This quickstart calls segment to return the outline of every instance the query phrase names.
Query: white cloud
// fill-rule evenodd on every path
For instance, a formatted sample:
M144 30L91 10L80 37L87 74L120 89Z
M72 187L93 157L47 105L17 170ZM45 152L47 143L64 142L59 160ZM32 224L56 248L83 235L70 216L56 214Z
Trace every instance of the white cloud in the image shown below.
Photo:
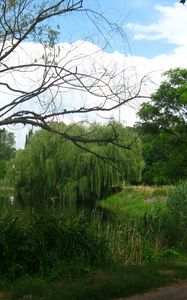
M116 51L112 53L108 53L102 50L97 46L89 42L79 41L73 44L60 44L61 52L59 59L61 64L67 64L67 68L74 70L75 66L79 69L88 73L94 72L93 65L94 61L98 73L103 64L108 72L119 72L125 68L126 70L124 74L124 83L127 85L133 85L141 79L145 75L149 73L149 77L157 85L151 84L149 80L144 86L144 94L150 94L158 86L161 80L161 73L171 68L180 67L187 67L186 52L187 54L187 45L185 42L180 45L178 43L176 49L169 55L164 54L156 56L150 59L138 56L126 56ZM138 101L133 101L119 110L112 112L101 114L92 113L92 114L84 116L85 120L98 121L104 122L107 118L114 117L118 120L120 112L121 121L123 121L125 125L133 125L136 119L136 112L140 102ZM42 51L43 51L39 45L31 43L25 43L19 51L19 52L12 57L9 62L10 64L20 62L27 62L42 55ZM63 93L63 104L69 107L79 106L83 104L93 105L99 101L96 97L75 91L72 91L67 93ZM34 71L24 75L16 74L16 78L8 77L5 79L15 84L15 86L21 86L28 89L38 84L38 81L41 76L40 71ZM24 146L24 136L27 129L25 128L20 131L15 130L17 142L17 148ZM5 94L5 90L1 88L0 91L0 103L4 101L10 101L12 96ZM80 121L83 117L82 115L72 116L64 119L66 122L73 121ZM144 32L145 36L149 32L148 27ZM183 35L185 35L185 27L183 22ZM168 9L165 8L164 13L168 12ZM156 35L161 33L155 30ZM5 78L0 78L1 82ZM173 8L178 9L177 5ZM76 59L76 65L74 60L71 59ZM65 55L68 51L69 55Z
M56 58L60 66L73 72L77 69L79 73L86 74L91 74L97 78L105 74L102 78L103 81L110 82L109 87L103 87L101 83L99 88L93 89L94 92L101 90L105 93L111 94L110 87L117 91L119 82L121 83L118 88L131 85L131 90L135 90L136 80L137 80L135 71L130 66L125 56L117 52L109 53L104 52L97 46L89 42L82 41L78 41L72 44L60 44L56 46L56 51L60 50ZM58 95L55 100L57 109L61 106L65 110L77 109L81 107L88 107L97 106L105 102L105 98L100 98L89 93L82 92L78 89L68 89L68 83L64 82L62 88L58 91ZM13 89L25 91L31 91L39 87L43 77L44 71L39 68L33 67L29 69L15 70L11 72L2 72L0 83L6 83ZM44 49L40 44L31 43L25 43L6 60L6 65L13 66L22 64L30 64L35 61L38 63L42 62ZM17 110L34 110L36 113L42 110L45 111L51 94L48 92L42 96L42 99L34 98L25 103L21 103ZM68 122L69 120L76 121L81 119L86 120L99 121L104 122L106 119L118 114L118 112L98 113L72 115L64 118L60 117L61 120ZM11 92L4 86L0 85L0 106L7 104L21 94L18 92ZM10 126L15 132L17 142L16 147L24 146L24 138L21 138L26 131L21 126ZM124 113L128 119L131 114L127 105ZM105 106L113 105L117 103L112 100L106 102ZM67 80L73 80L70 75ZM92 78L93 86L96 80ZM0 69L2 71L5 66L1 66ZM21 127L21 133L17 128ZM123 69L127 70L123 73ZM114 74L118 74L115 78ZM50 59L50 53L48 55Z
M155 5L155 9L159 15L157 21L148 25L144 25L136 23L129 23L128 26L135 34L134 39L142 39L153 40L166 39L170 43L175 44L179 46L183 45L187 45L186 24L187 26L187 10L184 6L179 3L175 3L173 6L169 6Z

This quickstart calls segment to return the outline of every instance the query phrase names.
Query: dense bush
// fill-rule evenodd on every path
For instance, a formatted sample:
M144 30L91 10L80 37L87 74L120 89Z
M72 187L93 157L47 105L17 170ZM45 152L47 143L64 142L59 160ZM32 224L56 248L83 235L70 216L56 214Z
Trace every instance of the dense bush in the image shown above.
M10 280L28 275L33 275L50 276L51 273L60 269L62 271L64 265L71 261L81 260L86 265L94 266L95 265L105 263L108 256L108 246L104 239L91 224L83 214L65 216L65 215L58 217L47 213L41 215L33 216L28 219L24 216L13 216L1 217L0 222L0 277L6 278Z

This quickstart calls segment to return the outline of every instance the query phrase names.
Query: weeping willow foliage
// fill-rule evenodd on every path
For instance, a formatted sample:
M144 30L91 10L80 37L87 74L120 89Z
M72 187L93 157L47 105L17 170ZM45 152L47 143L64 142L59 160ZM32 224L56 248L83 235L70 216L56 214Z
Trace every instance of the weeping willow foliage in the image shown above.
M69 206L75 206L77 203L85 201L93 201L107 195L113 186L122 184L124 181L137 182L141 181L141 174L143 166L143 161L141 153L141 143L132 130L125 128L119 124L115 124L116 131L119 137L119 143L127 145L132 143L131 150L127 150L122 147L118 147L114 145L105 143L97 143L83 145L91 151L97 153L99 156L111 158L109 160L101 159L91 153L76 146L71 142L66 140L59 136L47 132L43 130L38 131L31 136L24 150L18 151L15 159L16 179L16 184L20 201L27 201L32 206L40 204L41 205L48 203L48 200L53 201L60 201ZM90 126L78 125L76 124L68 126L64 124L53 124L64 130L69 134L87 137L108 137L112 135L112 128L108 125L103 126L96 124Z

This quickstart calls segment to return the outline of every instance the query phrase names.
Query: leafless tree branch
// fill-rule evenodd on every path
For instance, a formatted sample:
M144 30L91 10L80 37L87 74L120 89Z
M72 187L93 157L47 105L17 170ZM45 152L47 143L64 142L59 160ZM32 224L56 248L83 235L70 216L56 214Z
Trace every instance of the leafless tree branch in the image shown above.
M102 64L102 61L95 61L89 54L85 53L81 55L74 54L74 49L70 47L68 51L64 51L61 44L55 46L56 32L46 25L48 20L59 15L62 18L66 15L73 12L81 13L85 12L89 18L100 32L101 29L95 20L100 17L111 29L120 30L117 25L109 22L102 13L95 12L83 7L83 0L63 0L49 1L48 4L42 4L35 8L33 0L20 0L14 1L6 0L2 0L0 6L0 93L6 95L10 95L9 100L0 99L0 128L6 125L23 124L27 124L41 128L61 135L62 137L71 141L76 145L85 149L87 148L79 143L84 144L94 142L106 142L129 149L131 145L122 145L118 142L114 127L112 136L98 139L81 136L73 136L65 132L58 131L51 125L58 120L61 122L63 117L67 115L81 115L96 112L109 112L136 99L147 98L141 94L141 89L146 78L143 78L139 84L135 82L128 86L125 85L126 75L125 69L117 70L109 65ZM30 43L35 41L40 42L39 53L35 56L27 58L19 58L18 53L24 54L26 42ZM73 103L66 104L65 95L70 92L74 92L84 94L94 100L82 104L82 98L80 102L73 98ZM48 42L44 39L46 32L48 33ZM97 55L99 51L98 48L93 55ZM88 62L91 66L86 66Z

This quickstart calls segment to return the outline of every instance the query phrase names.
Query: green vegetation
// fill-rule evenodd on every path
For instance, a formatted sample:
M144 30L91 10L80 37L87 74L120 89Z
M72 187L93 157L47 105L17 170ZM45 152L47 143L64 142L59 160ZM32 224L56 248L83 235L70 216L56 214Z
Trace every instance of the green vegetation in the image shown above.
M169 186L165 186L161 188L154 187L142 186L133 187L127 186L120 192L111 196L110 196L103 200L98 203L103 207L110 209L115 212L119 216L120 211L123 215L125 214L131 216L141 216L145 214L145 212L151 211L154 205L159 205L163 206L166 204L166 200L169 192L172 188Z
M118 135L119 143L118 147L112 143L102 143L86 145L84 149L79 143L77 147L71 141L67 141L56 135L51 135L47 132L41 130L31 135L27 142L26 148L17 152L15 160L15 182L17 194L19 201L27 207L42 208L50 204L56 200L57 204L62 204L70 208L74 208L81 203L91 203L111 193L113 187L122 184L124 180L131 182L141 182L141 174L143 167L143 159L141 153L141 144L137 134L119 124L115 124L116 131L116 135ZM102 126L97 124L87 127L82 125L74 124L70 126L54 124L54 128L58 127L74 136L82 135L88 138L108 138L112 136L114 123ZM132 144L131 149L127 149L129 144Z
M17 206L18 205L13 204L14 198L14 190L13 188L9 188L6 186L2 186L4 187L0 187L0 216L9 214L9 212L13 212Z
M33 299L37 300L48 299L76 300L109 299L127 296L169 283L179 278L187 278L187 195L186 166L186 70L176 69L166 73L167 79L153 95L151 103L144 103L139 113L143 123L137 128L125 128L120 124L112 122L106 125L95 124L88 126L81 124L51 124L53 130L61 130L74 137L109 140L115 130L118 146L113 143L75 143L56 135L50 135L45 131L29 132L24 150L19 150L13 159L14 148L12 143L7 144L2 142L1 161L6 160L6 168L2 170L2 185L0 189L0 286L4 293L4 299ZM142 143L136 132L140 129L142 134ZM167 183L172 185L156 186L152 184ZM151 186L139 185L143 182L151 183ZM6 132L4 136L5 140L10 137ZM15 189L5 184L10 183ZM16 200L12 200L15 192ZM120 192L113 194L120 188ZM143 151L145 166L142 156Z
M32 296L32 300L44 300L42 299L51 300L53 299L58 300L89 300L96 299L101 300L116 299L120 297L130 296L132 294L146 291L152 288L160 287L178 279L183 279L187 277L187 270L186 268L187 258L180 258L176 259L167 259L161 263L138 266L133 265L124 267L122 266L114 266L106 270L97 270L90 272L88 269L79 273L79 277L75 276L70 276L65 278L59 278L59 280L51 282L47 282L39 278L35 278L28 277L17 281L15 285L12 284L9 298L10 300L21 299L26 299Z
M46 212L41 215L34 215L16 214L14 213L0 217L0 278L9 281L13 281L17 278L25 276L32 276L53 277L53 272L55 277L62 275L64 267L69 261L69 265L78 261L82 265L87 265L92 266L105 264L109 257L107 245L103 235L98 233L93 223L89 222L87 218L83 214L75 215L55 215Z
M144 186L141 194L161 198L165 202L165 206L155 206L149 201L150 208L145 218L145 214L125 214L111 223L103 223L100 218L91 219L84 213L67 213L58 210L49 210L41 214L29 214L21 212L13 212L1 217L0 224L0 245L1 249L0 254L1 269L0 283L3 289L11 293L4 299L18 299L31 294L33 299L90 299L102 299L113 298L130 295L137 292L142 292L154 287L160 286L177 279L187 277L186 258L182 253L186 254L187 248L186 231L187 227L186 214L187 186L185 182L173 189L169 188L152 188L147 190ZM128 187L124 194L133 194L138 193L141 187ZM171 223L175 224L176 237L172 231ZM120 193L115 196L121 200ZM168 200L162 198L168 196Z
M5 177L7 169L10 159L14 157L15 153L14 144L15 143L14 138L14 134L9 132L8 131L4 129L5 130L0 131L0 180L1 184L4 184L5 182Z
M56 120L64 120L70 116L77 118L81 115L90 120L101 113L102 117L124 104L131 106L133 100L142 98L141 92L144 79L137 86L131 71L109 62L98 54L99 49L108 49L110 38L114 42L113 34L119 32L124 41L125 35L116 23L114 13L112 23L101 10L95 11L84 5L82 0L38 0L2 0L0 4L0 59L1 63L0 148L0 279L0 299L19 300L53 300L107 300L134 294L180 279L187 278L187 107L187 69L174 69L165 73L165 79L151 98L150 102L143 103L138 114L141 122L133 128L126 128L112 119L105 125L76 122L68 125ZM3 128L19 124L26 125L41 129L34 132L30 130L26 138L25 149L16 151L14 147L14 135ZM87 53L80 42L68 43L68 36L74 38L84 23L88 25L90 36L83 30L83 40L86 36L89 45L90 37L100 45ZM72 26L72 35L63 25L69 23L71 13L78 23L82 17L81 27ZM31 44L37 46L37 50L30 53ZM119 187L124 189L119 193L113 194ZM83 51L83 54L77 52L79 45ZM147 184L152 186L131 186L136 185ZM160 184L168 186L156 188ZM91 205L94 210L89 212ZM181 0L182 5L187 0ZM95 207L97 201L99 208Z
M170 244L174 245L176 247L187 250L187 196L187 181L183 182L182 182L174 188L172 192L169 196L167 203L167 211L166 209L167 215L167 228L166 233L167 231L167 237L170 242Z
M178 69L171 70L165 73L166 79L160 86L156 92L152 95L152 99L150 103L143 103L139 112L139 117L141 118L141 122L138 126L141 134L143 146L143 155L145 162L145 168L143 174L143 181L148 184L169 184L178 182L180 180L187 178L187 163L186 159L187 155L187 120L186 116L187 112L187 69Z

